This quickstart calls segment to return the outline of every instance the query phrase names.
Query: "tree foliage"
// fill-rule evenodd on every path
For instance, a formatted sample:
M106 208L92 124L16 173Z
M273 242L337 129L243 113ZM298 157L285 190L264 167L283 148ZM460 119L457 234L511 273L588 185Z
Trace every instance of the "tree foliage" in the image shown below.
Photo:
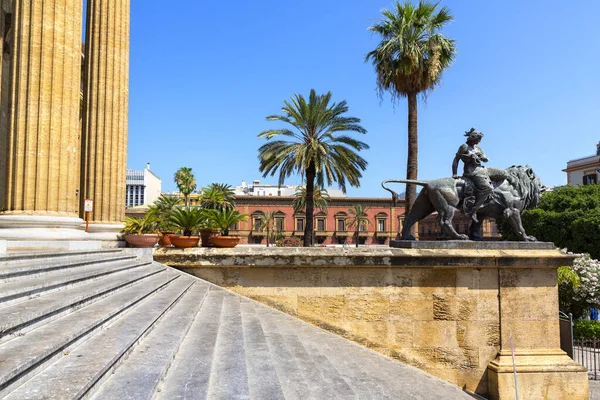
M234 191L230 184L213 183L202 190L200 197L200 206L209 209L219 209L230 210L235 208L236 202Z
M174 175L174 180L179 190L184 196L186 206L189 206L189 195L195 190L197 186L195 178L192 172L192 168L186 167L181 167Z
M355 244L358 248L359 236L359 231L361 227L365 227L371 223L366 212L371 208L365 207L361 204L355 204L348 211L349 216L349 220L348 227L355 229Z
M315 185L322 188L336 182L345 193L346 183L359 188L361 176L367 165L367 161L358 154L361 150L368 149L369 145L342 133L349 132L366 133L366 129L361 126L359 118L345 116L348 110L347 101L331 102L331 92L319 96L312 88L307 102L303 95L295 94L290 101L284 101L281 115L270 115L266 120L287 123L291 128L269 129L257 135L269 141L259 148L260 170L264 176L279 174L279 185L283 184L286 177L296 172L304 177L307 191L306 212L307 223L305 227L304 246L312 246L313 231L314 193Z
M438 2L419 1L417 6L408 1L402 3L397 1L393 10L382 9L382 20L367 28L380 36L381 40L375 49L367 54L365 61L371 61L375 69L378 93L381 99L385 92L390 92L393 103L403 97L408 97L408 142L407 179L417 179L418 163L417 95L425 95L440 83L443 71L451 65L455 56L455 41L443 35L440 31L454 18L447 7L438 7ZM416 186L407 184L406 196L407 212L409 212L416 197Z
M576 186L568 185L543 194L537 208L532 210L525 210L522 214L523 225L527 233L535 236L538 240L553 242L557 247L565 248L575 253L588 253L591 257L596 259L600 258L600 185L586 185ZM504 238L508 240L516 240L508 221L498 220L498 227Z
M314 202L314 207L319 209L325 213L327 213L328 203L330 197L326 189L320 189L319 187L315 187L313 196ZM295 193L295 198L293 201L292 205L295 212L300 212L305 210L306 206L306 187L302 186Z

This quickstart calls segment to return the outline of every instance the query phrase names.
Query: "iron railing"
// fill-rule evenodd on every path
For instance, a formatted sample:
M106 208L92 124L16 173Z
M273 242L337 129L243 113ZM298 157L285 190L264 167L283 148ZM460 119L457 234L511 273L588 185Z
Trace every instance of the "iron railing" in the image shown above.
M588 378L594 380L600 380L600 339L575 339L573 349L573 359L588 369Z

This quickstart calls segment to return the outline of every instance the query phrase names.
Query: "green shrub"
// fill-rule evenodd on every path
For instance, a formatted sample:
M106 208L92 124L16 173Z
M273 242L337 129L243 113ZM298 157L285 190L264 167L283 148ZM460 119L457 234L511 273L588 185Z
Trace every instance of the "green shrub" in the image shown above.
M523 225L527 234L535 236L538 240L552 242L558 247L577 253L588 253L593 258L600 259L600 185L564 186L542 195L537 209L525 210L522 214ZM498 228L506 240L518 240L507 221L501 218L497 221Z
M575 320L574 323L574 329L573 333L575 338L582 339L589 339L591 338L600 339L600 322L591 320Z

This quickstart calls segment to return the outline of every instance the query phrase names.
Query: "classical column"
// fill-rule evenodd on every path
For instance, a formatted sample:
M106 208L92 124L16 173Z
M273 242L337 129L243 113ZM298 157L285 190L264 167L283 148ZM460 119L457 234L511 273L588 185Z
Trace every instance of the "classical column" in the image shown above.
M85 198L94 199L94 209L90 217L90 232L92 237L108 241L118 240L124 217L126 188L125 182L126 173L128 108L130 0L88 0L84 80L84 97L81 188L82 186L82 202Z
M82 0L14 0L9 35L11 64L10 69L10 91L8 95L8 126L4 128L6 162L1 172L3 194L0 217L0 239L80 239L86 237L84 233L76 229L82 222L78 215L79 201L80 119Z

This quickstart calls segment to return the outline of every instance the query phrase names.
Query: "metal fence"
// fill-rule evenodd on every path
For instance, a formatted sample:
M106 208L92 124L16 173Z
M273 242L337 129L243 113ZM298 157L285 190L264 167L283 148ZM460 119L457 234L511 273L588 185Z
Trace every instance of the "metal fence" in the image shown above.
M573 359L588 369L588 373L589 379L600 380L600 340L596 339L575 339L573 349Z

